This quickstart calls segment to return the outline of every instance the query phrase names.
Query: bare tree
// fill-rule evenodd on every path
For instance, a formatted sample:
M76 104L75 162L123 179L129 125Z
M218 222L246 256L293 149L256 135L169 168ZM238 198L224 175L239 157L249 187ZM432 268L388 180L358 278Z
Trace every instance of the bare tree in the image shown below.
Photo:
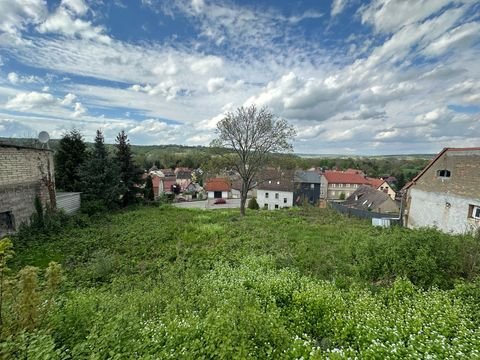
M243 217L245 214L245 208L248 192L254 185L254 179L259 170L264 167L271 153L282 152L291 152L293 148L290 142L296 135L294 128L290 126L286 120L277 118L266 108L257 109L254 104L249 107L240 107L234 113L230 112L217 125L217 137L210 145L219 148L228 148L233 150L233 153L223 155L229 160L230 165L239 173L242 181L240 210Z

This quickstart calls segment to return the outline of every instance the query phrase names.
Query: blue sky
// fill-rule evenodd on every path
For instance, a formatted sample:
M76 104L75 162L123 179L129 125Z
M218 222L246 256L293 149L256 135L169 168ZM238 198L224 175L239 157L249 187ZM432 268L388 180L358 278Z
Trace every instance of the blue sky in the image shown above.
M404 0L262 1L60 0L0 0L0 136L13 137L35 136L44 129L55 137L74 127L79 128L88 140L93 139L96 129L102 129L110 143L121 129L127 130L133 144L165 144L208 145L215 135L215 125L226 113L244 105L266 106L277 115L287 119L298 131L293 148L300 153L389 154L436 152L447 146L480 146L480 2L471 0Z

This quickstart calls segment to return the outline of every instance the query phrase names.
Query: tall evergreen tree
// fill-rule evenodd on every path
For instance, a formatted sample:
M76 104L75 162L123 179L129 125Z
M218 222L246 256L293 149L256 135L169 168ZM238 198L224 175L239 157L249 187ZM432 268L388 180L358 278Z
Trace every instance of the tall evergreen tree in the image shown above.
M116 160L120 168L120 177L123 185L122 192L122 201L124 206L131 204L136 202L136 195L140 190L139 185L143 182L142 177L143 172L134 162L127 134L123 130L117 135L116 142Z
M59 143L59 147L55 155L55 180L57 189L61 189L67 191L81 191L81 184L79 172L80 166L84 163L86 156L86 145L80 132L77 128L65 133Z
M83 197L87 200L101 200L108 208L112 208L118 203L121 192L120 172L118 166L109 155L105 145L103 133L99 130L97 130L93 149L85 163L80 169L80 173L82 181L82 185Z
M149 175L146 179L144 191L144 199L146 200L153 201L154 199L154 193L152 177L150 176Z

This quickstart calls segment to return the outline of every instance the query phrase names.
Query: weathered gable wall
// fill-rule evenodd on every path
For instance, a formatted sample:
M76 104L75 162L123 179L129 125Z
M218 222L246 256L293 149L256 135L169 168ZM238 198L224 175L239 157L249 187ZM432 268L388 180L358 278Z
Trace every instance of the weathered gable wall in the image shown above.
M42 176L47 175L49 160L51 174L53 177L53 153L50 151L17 147L12 147L4 145L0 147L0 213L10 213L13 217L16 229L22 222L28 222L31 215L34 211L34 199L38 195L45 207L49 202L49 194L47 188L42 180ZM6 233L5 224L0 224L0 237Z
M468 151L448 151L441 156L420 178L413 187L420 190L452 193L460 196L467 197L480 198L480 188L478 180L480 177L480 150L472 150ZM452 171L450 178L442 178L437 176L437 171L445 169Z

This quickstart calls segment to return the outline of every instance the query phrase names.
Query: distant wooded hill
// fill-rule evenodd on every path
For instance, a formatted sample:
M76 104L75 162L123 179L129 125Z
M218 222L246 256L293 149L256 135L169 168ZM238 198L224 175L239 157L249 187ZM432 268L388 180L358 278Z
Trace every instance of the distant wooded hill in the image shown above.
M409 180L425 167L429 160L433 158L433 154L392 155L362 156L334 154L281 154L273 157L271 165L289 169L298 168L308 169L314 167L319 167L342 170L350 168L361 169L371 177L387 176L391 175ZM131 145L137 163L145 169L155 165L159 168L189 167L191 168L206 167L214 155L211 148L203 146L161 145ZM37 139L21 138L0 138L0 142L9 143L22 146L41 147ZM59 139L51 139L48 145L54 152L58 147ZM107 144L108 149L113 152L114 144ZM93 145L87 142L88 147Z

